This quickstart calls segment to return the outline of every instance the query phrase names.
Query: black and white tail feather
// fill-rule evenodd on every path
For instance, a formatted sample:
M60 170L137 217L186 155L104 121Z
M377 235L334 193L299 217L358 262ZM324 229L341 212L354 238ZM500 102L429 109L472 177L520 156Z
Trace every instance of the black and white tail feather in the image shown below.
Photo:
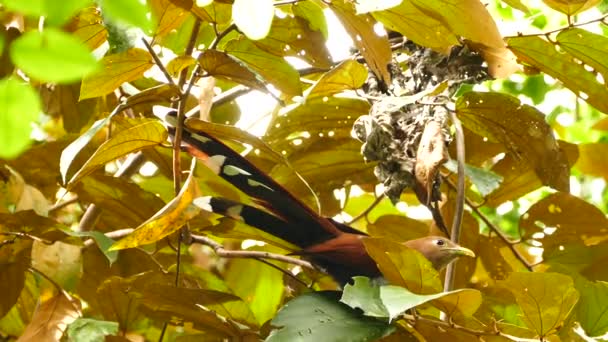
M222 198L212 197L202 197L197 199L195 204L203 208L222 215L243 221L247 224L280 238L301 248L305 248L332 238L344 232L361 233L349 227L319 215L295 197L270 177L259 169L245 158L209 133L201 131L194 132L185 128L182 134L181 148L204 163L208 167L221 177L252 198L253 202L259 205L268 211ZM177 123L177 112L173 109L160 106L154 106L154 114L165 122L172 141L175 135Z

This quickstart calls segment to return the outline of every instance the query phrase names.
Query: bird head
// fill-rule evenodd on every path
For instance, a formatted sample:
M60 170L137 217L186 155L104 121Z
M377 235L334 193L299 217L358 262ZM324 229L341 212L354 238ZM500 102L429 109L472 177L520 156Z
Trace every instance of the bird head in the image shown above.
M461 256L475 257L475 253L469 249L461 246L444 237L436 236L429 236L409 241L404 243L407 247L415 249L425 256L432 264L435 269L440 270L447 266L447 265Z

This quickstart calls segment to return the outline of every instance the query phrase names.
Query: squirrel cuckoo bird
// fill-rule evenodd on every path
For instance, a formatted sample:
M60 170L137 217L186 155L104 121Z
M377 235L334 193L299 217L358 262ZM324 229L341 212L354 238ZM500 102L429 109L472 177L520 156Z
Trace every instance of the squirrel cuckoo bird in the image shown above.
M367 238L365 234L333 219L320 216L246 159L209 133L184 128L182 135L181 148L204 163L209 168L252 198L254 203L267 210L217 197L206 197L195 200L196 204L206 209L222 215L243 221L247 224L302 248L292 254L305 256L313 263L321 267L338 282L343 285L351 280L353 276L381 277L381 274L374 260L368 254L361 239ZM403 243L408 247L415 249L426 257L436 269L440 270L460 256L476 256L472 251L445 238L437 236L428 236ZM176 131L176 111L155 105L154 112L166 122L170 137L173 139Z

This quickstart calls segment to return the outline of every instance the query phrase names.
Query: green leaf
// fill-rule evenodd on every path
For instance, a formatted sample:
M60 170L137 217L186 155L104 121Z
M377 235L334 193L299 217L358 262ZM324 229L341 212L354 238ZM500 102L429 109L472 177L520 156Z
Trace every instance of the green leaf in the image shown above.
M433 267L430 261L425 258L422 254L399 243L383 238L368 238L363 240L365 247L369 254L376 262L380 270L389 283L401 286L406 288L412 292L422 294L436 293L441 292L443 287L438 273Z
M608 301L608 282L600 281L591 282L580 276L575 279L576 287L580 294L580 299L577 306L576 316L587 336L594 337L605 335L608 331L608 310L606 310L606 304Z
M114 335L118 333L119 325L117 322L104 321L87 318L79 318L69 325L67 330L68 342L95 342L104 340L104 337L108 335Z
M558 190L569 191L569 165L565 153L559 146L551 128L546 122L544 115L534 107L527 105L522 105L518 99L509 95L498 93L485 93L469 92L456 101L456 111L465 127L493 142L501 142L516 159L524 158L527 163L533 166L536 174L543 183Z
M557 330L568 316L575 305L579 298L579 293L574 287L574 283L571 277L562 274L554 273L533 273L515 272L510 274L506 280L500 282L500 284L508 289L512 292L524 315L523 318L529 328L535 331L539 337L544 337L549 335Z
M111 265L117 260L118 256L118 251L109 251L109 247L115 242L113 240L102 233L97 231L87 231L79 232L66 229L62 231L66 234L72 236L85 237L89 237L93 239L99 248L106 257Z
M469 179L476 187L480 194L484 197L486 196L498 188L503 180L503 177L499 175L494 172L467 164L465 164L465 174ZM452 159L445 163L444 165L450 172L457 173L457 162Z
M584 99L591 105L604 113L608 113L608 104L605 100L608 95L608 90L604 85L599 83L595 75L591 72L586 70L584 66L576 62L571 55L557 51L553 44L539 37L533 36L526 36L524 37L515 37L507 39L508 46L520 60L530 65L559 80L568 88L580 97Z
M259 0L255 1L245 0L235 0L232 7L232 19L237 26L249 39L256 40L264 38L270 30L274 15L275 10L274 5L272 0Z
M5 159L14 158L27 149L31 141L30 136L32 129L32 124L38 117L41 111L40 99L34 90L29 85L11 78L0 80L0 147L0 157Z
M100 61L101 67L99 71L83 79L81 87L80 100L106 95L118 88L121 84L139 79L149 69L154 65L153 59L147 51L135 47L124 52L112 55L106 56Z
M166 128L156 119L141 118L132 121L132 126L115 134L102 144L74 176L70 180L67 187L70 188L83 177L89 174L98 168L103 166L107 163L126 155L150 147L158 145L166 141L168 134Z
M346 305L339 302L339 292L313 292L302 295L288 302L279 312L271 322L272 326L279 328L272 331L265 342L290 341L310 342L327 341L343 341L345 336L354 341L374 341L393 332L394 327L384 322L363 315Z
M17 66L31 77L41 81L59 83L71 83L93 72L98 67L95 59L86 46L76 38L57 29L48 27L43 31L31 31L24 34L12 43L10 51L12 60Z
M233 259L229 264L224 276L226 282L233 292L244 300L248 304L260 325L273 318L281 303L284 290L283 273L276 269L257 260L249 259ZM276 253L276 248L270 248L270 245L263 248L247 249L250 250L272 252ZM283 269L286 265L278 265Z
M570 28L572 29L563 30L557 35L556 40L559 46L573 56L590 66L603 75L604 79L608 78L608 49L608 38L579 28Z
M278 89L287 95L292 96L301 95L302 90L298 73L287 61L280 57L271 54L257 47L253 41L246 39L241 39L237 40L232 40L227 43L225 48L225 52L245 63L249 68L272 84Z
M64 23L80 10L93 1L91 0L67 0L63 1L45 0L22 1L20 0L3 0L2 2L6 7L8 9L28 15L33 16L45 16L45 24L60 25Z
M311 30L320 31L326 40L328 36L328 31L326 19L322 9L316 2L310 1L300 1L292 4L292 10L295 15L306 20Z
M557 11L561 12L569 16L572 16L582 12L593 7L601 2L601 0L543 0L543 2L553 9Z
M346 304L354 309L361 309L366 316L379 317L392 319L394 315L388 311L383 302L381 296L381 287L373 283L373 281L366 277L358 276L353 277L354 284L345 284L340 302Z
M178 195L151 218L138 227L130 234L112 245L109 251L135 247L155 242L178 230L189 220L198 215L201 209L191 203L192 201L199 196L199 191L196 179L190 174Z
M151 34L154 26L152 20L148 15L150 11L148 5L138 0L103 0L102 5L102 12L113 20L140 28L147 34Z
M361 14L371 12L384 10L393 7L397 6L403 2L400 0L360 0L355 3L356 13Z
M225 53L220 51L207 49L201 53L198 60L202 68L212 76L224 79L248 86L252 88L261 90L265 92L267 91L266 86L262 80L258 78L255 74L242 64Z
M328 72L323 74L319 80L310 88L306 97L306 101L318 98L322 98L336 94L346 90L355 90L361 87L367 79L368 75L367 69L361 64L353 60L348 60L341 63Z

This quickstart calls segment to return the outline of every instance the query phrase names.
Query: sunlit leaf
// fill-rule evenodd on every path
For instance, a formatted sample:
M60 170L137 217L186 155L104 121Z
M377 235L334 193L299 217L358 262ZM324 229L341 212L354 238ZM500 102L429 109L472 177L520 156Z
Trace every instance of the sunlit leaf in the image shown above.
M89 237L93 239L99 248L104 254L109 261L110 265L116 261L118 257L118 251L108 251L109 247L115 242L113 240L102 233L97 231L86 231L80 232L69 230L64 230L64 233L68 235L82 237Z
M537 175L543 183L558 190L569 191L569 165L565 154L558 144L553 134L551 127L547 124L543 115L536 108L526 105L522 105L517 98L498 93L482 93L470 92L458 99L456 105L458 114L463 123L467 128L492 141L500 142L517 158L522 158L532 165Z
M59 83L69 83L77 80L84 76L91 74L98 66L93 56L85 45L74 37L54 28L47 28L43 31L31 31L26 33L13 42L10 51L13 62L21 69L31 77L43 81Z
M100 146L97 150L73 177L69 181L68 186L71 187L83 177L89 174L98 168L103 166L107 163L130 153L136 152L142 149L160 144L166 141L168 133L164 126L157 119L140 119L130 127L115 134Z
M104 43L107 39L107 32L103 24L100 11L94 7L90 7L83 10L64 27L69 32L70 32L84 43L92 50L96 49Z
M545 248L566 243L580 242L589 245L593 244L604 236L608 228L608 220L600 209L575 196L565 193L559 192L550 195L535 203L521 218L519 223L520 233L524 239L537 239L542 242ZM542 233L541 238L537 236Z
M428 47L440 52L447 53L451 47L459 44L457 36L442 22L430 16L426 15L410 1L401 1L399 6L371 13L376 19L388 28L402 34L418 44Z
M261 49L278 56L293 56L304 60L314 66L321 68L330 68L333 64L330 54L325 44L326 39L319 30L309 26L309 22L300 16L294 17L274 18L270 31L265 38L254 42Z
M568 54L558 52L553 44L537 36L528 36L524 37L515 37L507 39L508 46L516 55L520 60L532 66L561 81L569 89L599 110L608 113L608 104L604 100L608 95L608 91L605 86L599 83L594 74L586 70L584 66L574 62L573 57Z
M527 14L531 12L530 11L521 1L522 0L502 0L502 2L503 2L514 8L519 10Z
M195 64L197 60L190 56L178 56L170 61L166 66L166 68L170 75L176 78L182 70L191 66ZM207 50L204 52L213 51L211 50Z
M78 318L68 326L67 333L68 341L74 341L93 342L103 340L105 336L110 335L118 334L118 323L87 318Z
M225 51L229 55L237 58L244 63L252 70L261 76L281 91L290 96L300 95L302 91L298 72L284 59L271 54L257 47L254 42L246 39L231 40L226 44Z
M544 3L553 9L561 12L569 16L572 16L578 13L580 13L600 3L602 0L543 0Z
M357 62L352 60L348 60L341 63L325 74L310 88L306 96L306 100L312 100L316 98L321 98L339 93L346 90L355 90L361 87L366 80L368 75L368 73L365 67Z
M354 5L348 2L333 2L329 5L340 21L365 59L367 64L374 73L381 79L388 84L392 81L387 66L391 62L392 56L389 42L387 36L381 36L376 34L374 30L375 19L370 14L358 15L355 12Z
M364 0L355 2L355 7L357 14L361 14L375 11L379 11L387 9L393 7L397 6L403 1L399 0L383 0L379 1L375 0Z
M31 1L9 0L3 0L2 2L4 6L10 10L33 16L44 16L47 22L51 25L61 25L82 8L92 2L92 0L68 0L64 1L42 0Z
M232 58L226 53L215 50L207 49L199 55L199 62L203 70L204 70L214 77L222 78L251 87L252 88L267 91L265 84L251 71L236 60Z
M272 0L260 0L253 2L249 0L235 0L232 7L232 18L234 22L243 33L249 38L253 40L258 40L264 38L269 32L273 19L275 10Z
M67 297L64 293L60 293L41 303L41 304L34 313L32 320L19 338L20 341L55 341L60 340L67 326L76 320L81 314L79 304L73 299Z
M199 191L196 180L191 174L187 179L178 195L157 213L147 221L138 227L129 235L113 244L110 250L116 250L140 246L158 241L168 235L180 229L186 222L194 217L200 212L200 208L192 204L193 199L199 196Z
M410 291L419 294L425 294L442 292L442 285L438 273L433 267L431 263L420 253L401 244L385 239L369 238L363 240L366 249L370 255L376 262L380 270L389 283L404 287Z
M385 237L393 241L397 241L402 242L422 237L428 234L429 228L427 224L417 220L401 215L393 214L389 214L378 217L374 222L367 225L367 232L373 237ZM388 206L389 206L396 211L393 205L387 200L385 200ZM349 202L355 200L350 198Z
M226 283L231 288L233 292L244 300L250 307L260 325L273 318L281 303L284 288L283 277L283 273L272 267L257 260L249 259L233 259L229 264L225 274ZM266 247L262 248L248 249L251 250L273 252L272 248Z
M322 9L316 2L310 1L300 1L292 4L292 8L293 14L297 16L304 19L308 22L310 29L321 32L327 40L328 35L328 31L326 19Z
M576 287L580 294L580 299L577 305L576 310L577 319L580 321L581 326L587 335L593 337L604 335L608 330L608 312L604 304L608 301L608 282L598 281L593 282L587 280L582 277L577 277L575 280Z
M222 3L218 1L214 1L203 7L191 6L192 13L205 22L215 23L219 25L226 24L230 22L232 17L232 8L231 4Z
M149 8L147 4L138 0L104 0L102 3L102 12L113 20L140 28L147 34L151 33L153 29L153 24L152 19L148 16Z
M590 66L603 75L604 79L608 78L608 63L605 61L608 56L608 38L579 28L571 28L560 32L557 36L556 40L560 47L584 63Z
M147 51L135 47L124 52L104 57L100 62L101 66L98 72L91 75L83 79L81 87L80 100L104 95L113 91L123 83L133 81L138 79L150 68L154 65L153 59Z
M8 159L16 157L26 149L31 142L30 138L30 134L32 130L32 122L37 119L41 111L40 100L35 91L28 85L11 78L0 80L0 115L0 145L3 146L0 150L0 158L4 158Z
M573 279L563 274L553 273L531 273L516 272L511 274L508 279L500 283L510 290L515 297L524 314L523 318L527 325L537 333L539 337L544 337L556 331L566 318L574 307L579 298L579 293L574 287Z
M272 326L279 327L271 332L266 341L269 342L298 340L303 342L308 341L313 342L323 340L340 340L347 336L352 340L363 341L373 341L389 334L394 330L392 326L384 322L364 316L355 310L339 302L339 294L335 292L312 292L300 296L292 300L280 310L276 317L271 322Z
M75 290L82 271L82 258L81 247L60 241L56 241L50 245L36 240L33 244L31 256L31 264L33 268L45 274L63 289L71 291Z
M148 0L152 15L157 23L153 36L154 40L160 39L171 32L171 31L180 27L187 17L189 9L185 9L180 7L169 0Z
M493 191L499 186L503 179L501 176L491 171L465 164L465 174L470 181L474 184L481 195L485 197ZM457 171L457 166L455 160L451 160L444 164L447 169L454 173L458 172Z

